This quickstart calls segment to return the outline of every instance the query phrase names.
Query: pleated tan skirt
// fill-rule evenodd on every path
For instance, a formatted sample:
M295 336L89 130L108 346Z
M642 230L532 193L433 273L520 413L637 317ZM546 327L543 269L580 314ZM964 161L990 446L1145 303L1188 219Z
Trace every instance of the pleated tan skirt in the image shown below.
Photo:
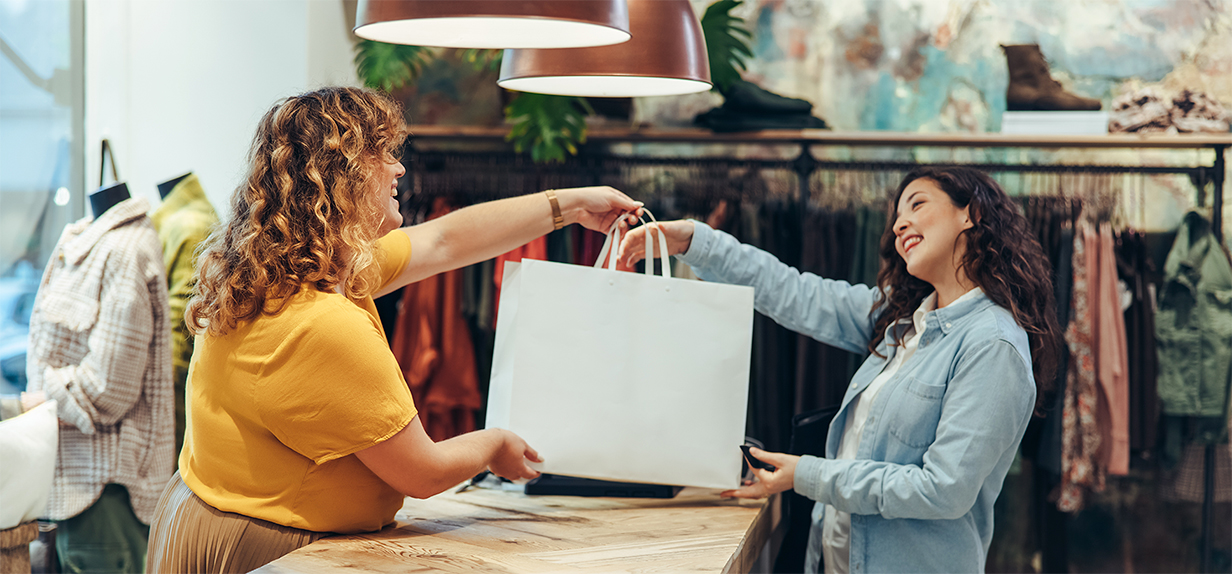
M149 535L146 572L152 574L215 574L249 572L329 534L292 528L235 513L217 510L196 496L176 472L168 483L159 501Z

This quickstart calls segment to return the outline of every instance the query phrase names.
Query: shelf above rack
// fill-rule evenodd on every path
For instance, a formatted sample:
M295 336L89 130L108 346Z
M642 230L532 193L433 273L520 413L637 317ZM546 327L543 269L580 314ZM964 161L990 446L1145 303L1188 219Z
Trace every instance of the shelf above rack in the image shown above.
M717 133L697 128L624 128L596 127L588 131L587 140L591 142L772 144L797 144L869 147L1022 147L1045 148L1162 148L1183 149L1232 147L1232 134L1113 134L1093 136L1049 135L1017 135L994 133L924 133L877 131L786 130L767 130L731 133ZM502 127L413 125L410 129L414 140L503 140L508 129Z

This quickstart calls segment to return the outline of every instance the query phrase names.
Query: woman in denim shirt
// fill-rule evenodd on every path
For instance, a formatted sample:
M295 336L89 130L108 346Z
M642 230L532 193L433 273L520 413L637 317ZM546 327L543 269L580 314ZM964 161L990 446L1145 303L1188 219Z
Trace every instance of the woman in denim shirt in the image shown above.
M824 458L752 450L755 456L777 467L774 472L757 471L758 482L722 494L737 497L763 497L792 488L816 501L806 563L809 572L983 572L993 529L993 506L1033 411L1052 377L1061 347L1049 263L1016 205L990 177L975 169L922 167L907 175L894 194L895 213L881 239L882 266L876 288L831 280L791 268L770 255L696 221L662 222L669 253L679 255L704 280L754 286L756 309L788 328L848 351L872 353L858 370L831 425ZM622 259L631 265L644 254L645 227L632 231L622 245Z

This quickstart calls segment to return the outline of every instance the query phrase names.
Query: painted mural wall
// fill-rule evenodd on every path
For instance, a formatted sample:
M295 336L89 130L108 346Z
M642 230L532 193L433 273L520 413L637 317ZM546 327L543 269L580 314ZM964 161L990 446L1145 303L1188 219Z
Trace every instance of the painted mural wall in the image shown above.
M808 99L833 127L844 130L942 131L999 132L1008 78L1002 44L1039 44L1055 77L1074 92L1110 103L1117 95L1145 86L1157 86L1167 94L1186 88L1207 92L1232 109L1232 0L748 0L736 10L754 34L754 54L745 78L780 94ZM668 124L690 119L680 103L661 98L640 100L640 120ZM710 2L694 0L699 14Z
M1073 93L1101 100L1106 110L1115 97L1149 86L1167 97L1188 89L1207 93L1232 111L1232 0L748 0L735 10L753 33L753 52L745 77L773 92L814 102L814 112L837 130L880 130L914 132L999 132L1006 105L1007 67L1001 44L1039 44L1054 77ZM935 161L1170 164L1194 162L1198 151L1129 150L1096 152L1087 150L822 150L819 155L841 160L872 153L872 158ZM1161 176L1142 181L1125 177L1135 226L1151 229L1171 229L1198 202L1195 188L1183 176ZM722 102L719 95L708 93L693 96L637 99L634 121L663 126L688 126L695 115ZM710 1L692 0L699 15ZM1209 165L1213 156L1208 150L1200 160Z

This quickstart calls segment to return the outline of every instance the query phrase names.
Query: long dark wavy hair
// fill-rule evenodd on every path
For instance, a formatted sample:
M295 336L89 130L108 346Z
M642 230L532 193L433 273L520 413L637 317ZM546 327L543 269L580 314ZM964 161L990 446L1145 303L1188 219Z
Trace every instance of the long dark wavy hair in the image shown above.
M899 200L909 184L918 179L933 180L959 209L968 208L972 227L959 234L959 240L966 242L965 253L958 266L974 284L981 288L991 301L1009 311L1028 336L1037 391L1036 412L1040 410L1053 386L1055 373L1063 347L1061 330L1057 318L1051 266L1043 250L1017 206L993 179L981 171L972 168L927 166L915 169L902 180L893 197L890 213L895 213ZM879 245L883 264L877 278L878 287L885 297L872 311L877 317L869 350L874 353L884 338L887 327L900 319L909 318L933 289L932 285L909 274L905 262L897 253L893 228L896 218L890 215Z

